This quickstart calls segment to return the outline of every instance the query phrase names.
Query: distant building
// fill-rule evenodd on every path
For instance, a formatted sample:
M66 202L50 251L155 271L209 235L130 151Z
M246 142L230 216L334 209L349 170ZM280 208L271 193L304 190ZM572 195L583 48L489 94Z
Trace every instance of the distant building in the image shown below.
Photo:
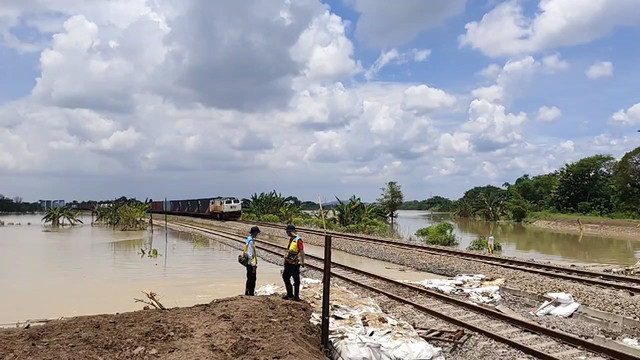
M65 200L39 200L40 206L43 211L47 211L48 209L64 207L65 205Z

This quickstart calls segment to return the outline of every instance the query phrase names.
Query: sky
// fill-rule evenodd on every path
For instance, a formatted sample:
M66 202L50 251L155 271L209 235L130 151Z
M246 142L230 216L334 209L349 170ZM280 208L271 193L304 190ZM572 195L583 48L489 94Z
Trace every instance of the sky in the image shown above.
M550 172L583 157L601 153L618 157L640 145L640 23L639 0L405 0L399 1L355 0L218 0L0 0L0 194L33 199L106 199L121 196L175 199L220 196L246 197L255 192L275 190L307 200L342 198L355 194L367 201L375 200L387 180L401 183L406 199L422 199L435 195L457 198L473 186L511 182L523 174L535 175Z

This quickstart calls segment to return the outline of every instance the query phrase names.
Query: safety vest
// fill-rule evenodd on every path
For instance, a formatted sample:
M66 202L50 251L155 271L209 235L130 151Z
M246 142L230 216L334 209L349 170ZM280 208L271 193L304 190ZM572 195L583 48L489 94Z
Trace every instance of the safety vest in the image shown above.
M248 254L249 245L253 246L253 261L249 263L257 266L257 258L255 248L255 243L254 239L250 236L249 236L246 241L244 252L245 255L249 255Z
M296 238L290 240L289 243L288 248L288 252L285 259L285 262L291 264L298 264L299 261L298 258L300 251L298 247L298 242L301 238L298 236L294 237Z

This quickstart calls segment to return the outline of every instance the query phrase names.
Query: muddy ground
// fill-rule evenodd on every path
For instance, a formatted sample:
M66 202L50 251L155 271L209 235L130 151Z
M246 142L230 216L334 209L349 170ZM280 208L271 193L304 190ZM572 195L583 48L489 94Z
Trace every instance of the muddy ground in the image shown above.
M312 310L306 302L285 301L276 296L247 297L240 296L231 298L215 300L209 304L165 310L147 310L111 315L84 316L67 319L25 329L0 329L0 359L212 359L324 359L320 347L320 328L309 323Z

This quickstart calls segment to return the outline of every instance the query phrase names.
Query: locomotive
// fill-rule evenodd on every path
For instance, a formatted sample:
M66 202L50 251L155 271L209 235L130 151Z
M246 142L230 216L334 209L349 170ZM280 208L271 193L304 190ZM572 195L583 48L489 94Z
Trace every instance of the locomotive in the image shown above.
M155 201L151 201L151 211L155 213L165 213L175 215L185 215L210 218L229 220L236 220L240 218L242 213L242 206L240 200L234 197L218 197L214 198L209 198L185 200Z

